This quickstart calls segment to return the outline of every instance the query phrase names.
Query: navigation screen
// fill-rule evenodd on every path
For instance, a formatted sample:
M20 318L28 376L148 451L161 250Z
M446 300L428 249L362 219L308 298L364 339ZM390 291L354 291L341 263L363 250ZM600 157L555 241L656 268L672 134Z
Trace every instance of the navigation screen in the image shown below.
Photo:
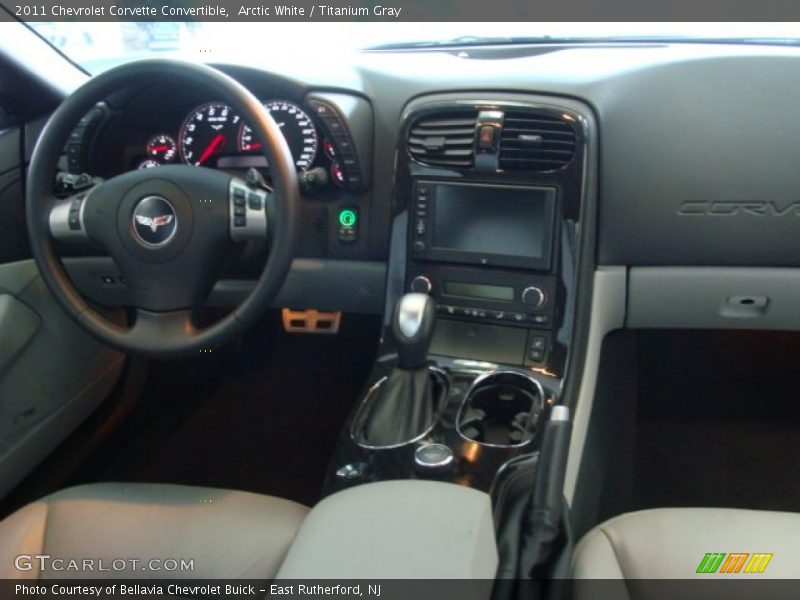
M436 188L432 246L437 249L480 254L500 255L523 258L540 259L548 255L550 249L545 245L550 241L555 190L550 188L522 188L494 186L438 184Z

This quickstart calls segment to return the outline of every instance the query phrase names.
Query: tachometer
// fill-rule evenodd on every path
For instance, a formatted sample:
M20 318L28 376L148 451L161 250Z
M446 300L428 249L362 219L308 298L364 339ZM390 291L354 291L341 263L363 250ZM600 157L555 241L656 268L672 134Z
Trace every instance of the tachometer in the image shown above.
M298 105L285 101L270 101L264 104L280 128L288 144L298 170L304 171L311 167L317 154L318 148L318 136L316 128L308 115ZM261 151L261 144L255 139L249 126L242 124L239 134L239 150L243 152L256 152Z
M158 160L162 162L171 162L175 157L177 149L175 140L167 134L157 134L150 139L147 144L146 149L147 154L151 159Z
M216 167L218 157L237 153L237 131L241 119L227 104L213 102L196 107L186 118L181 127L178 138L178 142L181 159L189 165Z

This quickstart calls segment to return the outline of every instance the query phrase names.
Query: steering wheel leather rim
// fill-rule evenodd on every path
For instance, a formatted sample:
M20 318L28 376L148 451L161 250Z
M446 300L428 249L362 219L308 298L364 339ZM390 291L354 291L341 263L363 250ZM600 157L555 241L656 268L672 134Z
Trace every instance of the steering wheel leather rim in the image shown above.
M238 335L260 318L277 295L291 267L297 236L299 188L296 170L290 150L280 129L259 100L247 89L229 76L210 66L168 59L150 59L125 64L95 76L65 99L52 115L40 135L31 158L27 176L26 205L26 222L32 252L43 279L58 302L77 324L103 342L124 351L157 356L174 356L217 347ZM264 149L270 168L274 192L269 214L269 252L265 266L253 289L236 309L216 323L204 329L197 329L180 319L170 321L156 313L138 312L143 321L137 336L129 335L133 328L123 328L107 320L87 303L72 283L56 253L49 225L49 216L54 200L52 190L57 165L69 135L79 120L99 102L131 85L161 78L198 83L207 87L218 100L231 106L251 128ZM152 318L152 327L146 322Z

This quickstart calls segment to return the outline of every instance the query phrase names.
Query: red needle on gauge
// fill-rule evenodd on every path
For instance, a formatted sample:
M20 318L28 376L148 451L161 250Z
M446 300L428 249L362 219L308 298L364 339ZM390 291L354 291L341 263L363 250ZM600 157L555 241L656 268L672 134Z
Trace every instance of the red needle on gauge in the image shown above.
M212 155L217 148L224 140L224 136L221 134L217 134L212 140L203 152L196 163L196 165L201 165L208 157Z

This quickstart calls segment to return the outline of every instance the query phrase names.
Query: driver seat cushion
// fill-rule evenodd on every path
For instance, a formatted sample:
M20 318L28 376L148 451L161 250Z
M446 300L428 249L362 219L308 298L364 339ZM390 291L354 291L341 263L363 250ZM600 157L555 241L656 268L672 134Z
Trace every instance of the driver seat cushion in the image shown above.
M27 505L0 522L0 578L34 579L63 578L271 578L276 574L308 511L306 507L288 500L245 492L199 487L159 484L103 483L68 488ZM43 555L65 560L57 565L65 570L39 570L39 560L31 560L31 570L18 570L15 565L17 555ZM192 570L142 570L151 559L168 559L193 561ZM137 559L141 561L134 567L129 560L121 570L98 571L97 566L100 558L107 569L115 559ZM86 559L95 559L95 570L67 569L70 558L81 564Z

